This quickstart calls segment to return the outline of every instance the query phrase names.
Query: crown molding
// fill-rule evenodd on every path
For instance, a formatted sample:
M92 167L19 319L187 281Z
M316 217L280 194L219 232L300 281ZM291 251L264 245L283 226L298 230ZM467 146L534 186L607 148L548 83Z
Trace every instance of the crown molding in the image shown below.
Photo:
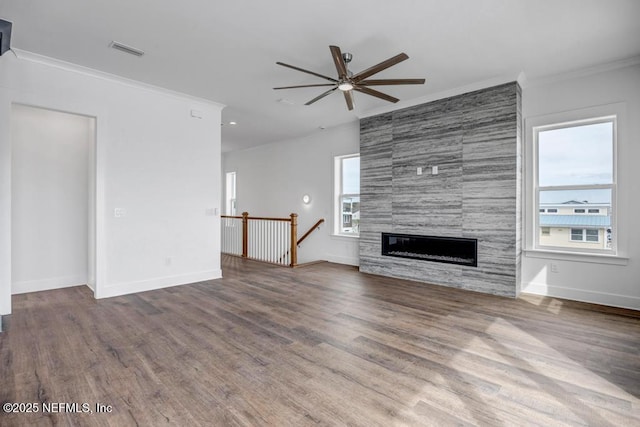
M531 79L528 78L520 85L525 88L548 85L549 84L592 75L615 70L633 66L640 64L640 55L632 57L600 64L579 69L572 70L567 72L533 78Z
M524 89L587 76L637 65L640 64L640 55L632 57L600 64L594 66L573 70L567 72L544 76L536 78L529 78L523 70L517 74L507 74L490 79L476 82L455 88L404 101L391 105L364 111L357 115L360 119L390 112L458 95L465 93L515 81Z
M124 77L57 59L19 49L13 48L12 50L18 60L21 60L48 66L75 73L112 82L139 89L163 94L175 98L184 99L195 102L208 104L222 110L226 105L218 102L186 94Z
M518 81L525 74L521 72L520 74L512 73L506 74L489 79L431 94L420 97L398 102L398 103L368 110L357 115L359 119L365 118L423 104L450 97L511 82Z

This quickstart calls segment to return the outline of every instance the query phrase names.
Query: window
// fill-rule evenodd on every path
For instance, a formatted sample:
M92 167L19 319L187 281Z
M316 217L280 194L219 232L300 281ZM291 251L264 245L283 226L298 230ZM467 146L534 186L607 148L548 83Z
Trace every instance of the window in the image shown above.
M615 210L616 173L614 156L615 150L616 120L615 115L584 120L533 127L535 164L533 181L536 204L534 230L536 248L549 248L575 252L592 252L613 253L615 246L616 231L612 214ZM565 232L549 234L549 226ZM545 207L550 205L555 207L551 209ZM593 243L586 246L580 243Z
M597 243L599 242L599 229L589 229L571 228L571 241Z
M359 236L360 208L360 158L358 153L354 155L342 156L335 157L335 204L336 208L334 232L339 235Z
M226 196L225 211L226 215L232 216L236 216L236 172L227 172L226 175L226 185L225 198Z

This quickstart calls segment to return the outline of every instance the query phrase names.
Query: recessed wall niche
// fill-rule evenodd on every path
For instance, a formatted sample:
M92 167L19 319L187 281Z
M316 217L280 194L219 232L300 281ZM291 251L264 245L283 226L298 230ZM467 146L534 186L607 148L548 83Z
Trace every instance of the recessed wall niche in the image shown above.
M513 82L363 119L360 123L361 185L360 272L376 274L507 296L515 297L520 293L521 221L521 88ZM381 233L391 233L477 239L477 267L386 256L382 256ZM437 174L431 174L432 166L437 166ZM419 176L418 167L425 171Z

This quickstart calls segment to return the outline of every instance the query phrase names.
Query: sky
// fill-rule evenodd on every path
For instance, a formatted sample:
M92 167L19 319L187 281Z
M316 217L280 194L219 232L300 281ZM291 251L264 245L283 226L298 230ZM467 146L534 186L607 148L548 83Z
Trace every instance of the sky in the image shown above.
M344 159L342 165L343 171L343 194L360 194L360 157L352 157Z
M609 184L613 182L613 122L605 122L540 131L538 135L539 165L539 186L544 187L560 185L576 185ZM585 201L593 203L611 203L611 190L584 190L540 191L540 203L562 203L570 200Z
M607 184L612 183L613 169L612 161L613 157L613 124L609 122L541 131L538 136L539 156L539 186Z

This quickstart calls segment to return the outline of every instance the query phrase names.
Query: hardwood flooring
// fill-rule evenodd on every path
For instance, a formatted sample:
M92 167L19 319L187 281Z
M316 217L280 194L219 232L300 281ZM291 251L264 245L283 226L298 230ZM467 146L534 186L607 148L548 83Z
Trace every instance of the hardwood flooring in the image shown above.
M640 426L640 313L550 298L527 296L517 300L362 274L356 268L326 263L293 270L229 257L223 257L224 279L96 301L86 286L13 296L14 313L5 320L5 331L0 337L0 402L38 403L39 413L0 413L1 426L43 425L152 426L168 425L259 426L351 425L358 426L434 425L541 426L569 425ZM111 412L95 413L96 403L113 406ZM74 413L85 402L94 413ZM65 406L58 403L77 403L79 407Z

